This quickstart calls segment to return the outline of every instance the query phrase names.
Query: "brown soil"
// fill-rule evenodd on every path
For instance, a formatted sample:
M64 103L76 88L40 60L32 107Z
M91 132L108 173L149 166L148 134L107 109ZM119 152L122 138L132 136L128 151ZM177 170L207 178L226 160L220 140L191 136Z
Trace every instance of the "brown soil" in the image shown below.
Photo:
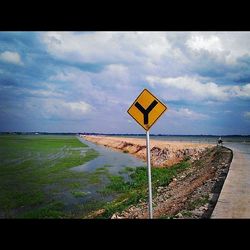
M162 167L171 166L179 162L188 157L193 161L200 158L200 154L208 148L214 147L210 144L208 144L181 142L172 141L170 142L154 140L150 140L151 156L151 163L153 167ZM132 138L113 137L103 136L82 136L87 140L113 149L132 154L137 157L141 159L146 160L146 139Z
M210 217L215 206L231 163L232 159L232 152L230 149L223 147L213 147L203 152L199 160L195 160L192 164L190 168L181 173L166 187L159 187L153 201L153 206L154 218L210 218ZM148 218L148 207L146 201L135 206L131 206L120 214L114 214L111 218Z

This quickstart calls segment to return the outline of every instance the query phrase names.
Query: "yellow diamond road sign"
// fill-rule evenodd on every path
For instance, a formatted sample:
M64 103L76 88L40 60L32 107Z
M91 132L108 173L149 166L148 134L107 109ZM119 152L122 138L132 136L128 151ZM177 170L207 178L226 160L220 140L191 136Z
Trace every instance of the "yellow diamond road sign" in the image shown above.
M167 107L151 93L146 89L144 89L136 99L127 112L136 120L136 122L140 124L147 132L161 115L166 111Z

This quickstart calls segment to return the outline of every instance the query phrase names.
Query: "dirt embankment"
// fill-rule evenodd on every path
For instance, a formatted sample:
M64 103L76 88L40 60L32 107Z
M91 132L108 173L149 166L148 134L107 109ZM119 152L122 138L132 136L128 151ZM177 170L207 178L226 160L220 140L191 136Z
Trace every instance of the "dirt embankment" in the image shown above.
M210 144L203 144L183 142L177 142L173 141L169 142L164 141L150 140L151 156L151 162L152 166L157 167L161 167L170 166L174 164L179 162L188 157L193 161L199 159L202 152L204 152L207 148L211 148L213 146ZM103 136L83 136L86 140L118 150L128 153L132 154L137 157L141 159L146 160L146 139L132 138L113 137Z
M229 169L233 154L230 149L223 147L214 147L203 152L200 159L193 162L190 168L181 173L166 187L158 187L157 192L154 196L153 201L154 218L167 218L171 217L176 218L210 218L217 201ZM112 217L112 219L125 218L148 218L148 207L147 202L143 202L130 207L121 213L115 213Z

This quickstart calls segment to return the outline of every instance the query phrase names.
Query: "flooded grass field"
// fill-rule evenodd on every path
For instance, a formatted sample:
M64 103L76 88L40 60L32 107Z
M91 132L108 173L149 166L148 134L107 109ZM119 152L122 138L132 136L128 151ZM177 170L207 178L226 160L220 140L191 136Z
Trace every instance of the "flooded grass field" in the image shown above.
M70 168L83 164L97 157L99 153L82 143L74 136L49 136L32 135L28 136L20 135L2 135L0 141L0 218L39 218L78 217L83 210L78 207L84 200L88 198L90 188L100 181L100 176L104 171L97 170L90 174L83 172L79 173L70 170Z
M83 141L75 136L45 135L0 135L0 218L83 218L90 212L96 209L102 208L108 202L113 200L119 196L119 192L107 193L102 192L110 181L114 175L124 176L126 180L127 173L122 171L128 166L136 167L144 165L144 163L127 154L119 153L103 147L99 147Z

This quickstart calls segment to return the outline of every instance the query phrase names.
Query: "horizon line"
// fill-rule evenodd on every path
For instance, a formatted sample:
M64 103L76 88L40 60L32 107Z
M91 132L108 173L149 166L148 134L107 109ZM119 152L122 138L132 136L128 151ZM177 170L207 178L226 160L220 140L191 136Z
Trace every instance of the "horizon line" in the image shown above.
M91 132L53 132L35 131L27 131L23 132L19 131L11 131L13 132L7 131L0 131L0 134L76 134L95 135L126 135L139 136L143 136L146 134L144 133L109 133ZM223 134L225 135L219 134L166 134L158 133L149 134L152 136L250 136L250 134L245 134L247 135L241 134Z

